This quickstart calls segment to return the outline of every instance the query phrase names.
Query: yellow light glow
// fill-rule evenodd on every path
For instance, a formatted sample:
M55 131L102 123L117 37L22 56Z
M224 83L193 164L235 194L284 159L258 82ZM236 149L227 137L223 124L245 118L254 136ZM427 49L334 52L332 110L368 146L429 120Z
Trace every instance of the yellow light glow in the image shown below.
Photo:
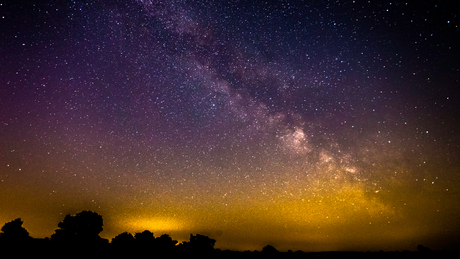
M175 231L180 230L183 228L182 224L178 221L174 219L168 218L141 218L143 219L128 220L124 225L135 230L136 231L148 230L153 231Z

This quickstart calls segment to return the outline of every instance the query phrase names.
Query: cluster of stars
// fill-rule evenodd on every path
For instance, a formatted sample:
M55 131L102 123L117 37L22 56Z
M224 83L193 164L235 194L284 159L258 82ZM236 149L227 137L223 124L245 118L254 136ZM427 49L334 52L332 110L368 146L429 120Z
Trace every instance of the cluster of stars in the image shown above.
M86 209L96 210L110 222L103 234L109 236L131 229L173 232L180 238L195 232L218 233L218 247L241 249L257 248L272 240L283 249L407 249L410 242L424 241L420 226L435 234L458 228L452 216L460 207L457 200L459 140L457 131L459 110L455 88L459 83L457 14L445 3L421 3L408 1L401 3L294 1L279 2L177 1L135 0L114 3L76 0L41 3L0 3L2 30L0 82L3 86L0 92L0 195L18 196L6 204L0 220L7 222L15 214L33 222L58 219L61 214ZM53 230L37 225L29 230L38 236L45 236ZM380 247L374 242L383 228L386 234ZM392 245L395 237L401 238L401 247ZM357 246L365 237L370 239L368 245ZM246 236L245 244L234 241ZM451 239L450 232L439 240Z

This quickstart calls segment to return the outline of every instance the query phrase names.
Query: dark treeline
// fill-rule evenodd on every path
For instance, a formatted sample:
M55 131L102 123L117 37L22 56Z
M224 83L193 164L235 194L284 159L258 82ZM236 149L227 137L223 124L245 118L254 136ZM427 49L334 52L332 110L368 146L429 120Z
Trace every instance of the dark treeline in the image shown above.
M58 224L58 228L50 238L36 239L31 237L26 229L22 226L23 221L19 218L4 224L0 233L0 258L28 258L40 256L47 258L170 258L183 258L192 256L202 258L312 258L319 257L334 258L346 256L351 256L361 258L396 258L437 258L441 256L452 256L452 252L438 251L433 251L421 245L417 246L419 252L375 252L371 253L355 252L323 252L319 253L298 251L279 252L274 246L267 245L260 251L247 251L243 252L217 249L214 248L216 240L200 234L191 234L189 240L180 243L166 234L156 237L148 230L133 234L126 232L120 233L110 241L99 236L103 228L103 217L93 211L83 211L74 215L68 215Z

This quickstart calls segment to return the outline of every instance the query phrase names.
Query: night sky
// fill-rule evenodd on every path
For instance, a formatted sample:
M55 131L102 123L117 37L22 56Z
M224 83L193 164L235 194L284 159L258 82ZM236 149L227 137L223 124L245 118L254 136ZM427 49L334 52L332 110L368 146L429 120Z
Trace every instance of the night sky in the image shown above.
M102 237L110 239L125 231L133 233L149 229L156 237L166 232L175 240L187 240L190 234L204 234L217 240L216 248L238 250L261 250L267 243L282 251L367 250L415 250L419 244L435 249L458 248L460 237L460 32L455 1L199 1L193 0L57 1L0 1L0 225L20 217L32 237L50 237L65 215L90 210L102 215L104 222Z

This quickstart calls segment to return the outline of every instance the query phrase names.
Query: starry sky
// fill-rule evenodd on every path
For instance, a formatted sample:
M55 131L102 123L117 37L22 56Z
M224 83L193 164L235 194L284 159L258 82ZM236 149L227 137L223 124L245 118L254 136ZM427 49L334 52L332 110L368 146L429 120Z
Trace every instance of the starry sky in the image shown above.
M91 209L103 216L104 222L102 237L110 239L125 231L133 233L148 229L158 236L165 233L180 241L187 240L190 234L204 234L217 240L216 248L238 250L259 250L268 243L280 250L322 251L327 250L416 250L418 243L433 249L458 248L460 233L460 131L459 73L460 67L458 10L452 1L279 1L137 0L115 1L54 0L50 1L0 1L0 226L20 216L32 237L50 237L65 215Z

